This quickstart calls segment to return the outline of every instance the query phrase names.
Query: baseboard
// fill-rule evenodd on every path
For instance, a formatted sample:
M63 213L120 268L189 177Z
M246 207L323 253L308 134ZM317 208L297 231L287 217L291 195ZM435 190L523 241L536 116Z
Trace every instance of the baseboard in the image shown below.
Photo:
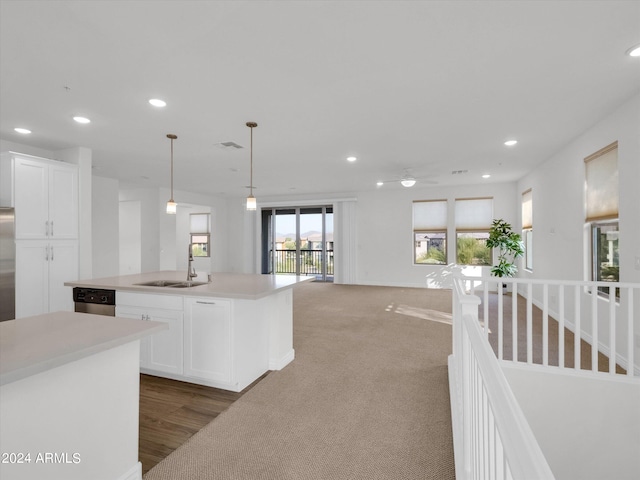
M142 480L142 466L141 462L137 462L133 467L124 474L116 480Z
M293 361L295 357L295 351L292 347L292 349L279 359L269 359L269 370L280 370Z

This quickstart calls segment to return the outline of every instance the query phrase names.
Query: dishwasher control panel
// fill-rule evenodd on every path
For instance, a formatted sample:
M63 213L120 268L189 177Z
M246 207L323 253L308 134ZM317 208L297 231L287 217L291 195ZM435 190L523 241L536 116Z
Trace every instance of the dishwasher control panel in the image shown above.
M87 303L109 305L115 305L115 291L113 290L95 289L79 287L75 287L73 290L73 300L77 303Z

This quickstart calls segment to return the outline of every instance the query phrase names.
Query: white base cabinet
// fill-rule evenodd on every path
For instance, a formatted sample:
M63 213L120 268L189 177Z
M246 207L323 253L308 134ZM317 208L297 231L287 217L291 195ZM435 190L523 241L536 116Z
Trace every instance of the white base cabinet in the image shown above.
M140 366L142 370L153 372L160 372L177 375L183 375L183 306L182 297L116 293L116 316L125 318L166 323L170 328L141 339L140 360Z
M116 290L116 315L120 317L159 321L169 323L169 329L149 336L142 341L141 352L141 372L163 377L239 392L269 370L280 370L294 359L292 340L292 291L288 289L254 300L139 293Z
M185 376L229 384L231 383L232 369L231 347L233 343L231 323L231 302L227 300L204 298L187 298L185 300L185 320L184 327L185 359L184 372Z

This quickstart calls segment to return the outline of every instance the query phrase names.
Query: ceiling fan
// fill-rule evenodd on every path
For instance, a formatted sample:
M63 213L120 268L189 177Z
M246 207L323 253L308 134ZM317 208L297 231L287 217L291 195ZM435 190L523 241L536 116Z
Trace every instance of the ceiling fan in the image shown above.
M387 183L400 183L403 187L408 188L413 187L417 183L433 185L437 184L438 182L434 180L429 176L414 176L410 169L405 169L403 174L400 176L390 180L381 180L377 182L377 186L381 186Z

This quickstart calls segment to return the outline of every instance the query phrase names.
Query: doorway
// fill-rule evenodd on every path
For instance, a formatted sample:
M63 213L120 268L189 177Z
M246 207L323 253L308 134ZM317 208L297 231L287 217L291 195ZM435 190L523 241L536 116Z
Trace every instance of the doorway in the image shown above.
M333 282L334 272L333 206L313 206L309 207L289 207L262 209L261 227L262 233L262 273L271 274L315 276L316 281Z

